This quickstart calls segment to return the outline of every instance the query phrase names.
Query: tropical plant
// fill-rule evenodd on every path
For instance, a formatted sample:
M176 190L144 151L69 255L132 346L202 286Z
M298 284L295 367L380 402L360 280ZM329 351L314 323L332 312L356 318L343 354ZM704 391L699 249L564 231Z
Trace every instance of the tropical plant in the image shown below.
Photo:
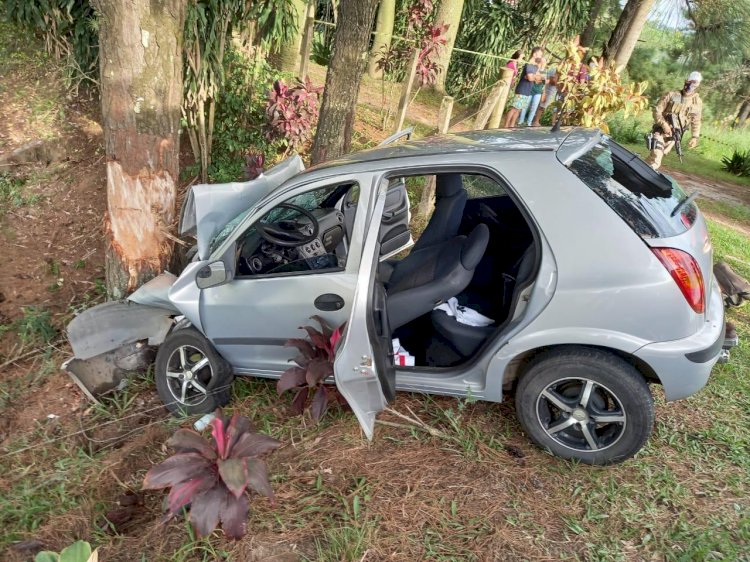
M454 44L456 48L490 54L484 56L453 50L447 77L447 89L451 92L479 92L500 78L500 69L506 65L507 59L499 57L509 56L517 49L525 49L527 53L533 45L546 44L570 36L581 28L592 0L520 0L497 2L488 2L484 0L465 0L461 24Z
M286 146L285 154L295 149L310 139L319 114L318 102L322 87L314 87L308 76L304 81L297 79L295 85L290 87L282 80L275 81L272 88L269 92L266 109L267 125L267 138L283 142Z
M90 544L84 541L76 541L58 553L50 551L43 551L38 553L34 558L34 562L97 562L98 558L98 549L92 551Z
M228 48L225 54L224 63L225 77L221 96L217 99L212 151L213 155L208 171L209 180L221 183L240 180L244 176L247 153L255 153L263 155L265 161L273 162L284 143L278 141L270 142L264 134L263 124L266 120L265 109L267 102L267 92L279 75L258 52L254 57L248 57L236 48Z
M326 411L330 400L338 398L333 391L329 391L324 384L324 380L333 373L333 365L335 357L335 348L343 332L344 325L334 329L323 319L318 315L310 317L320 325L321 331L311 326L304 326L300 328L306 331L309 339L294 338L287 341L285 345L289 347L296 347L299 353L292 361L296 364L285 371L277 383L277 391L279 395L292 390L295 394L292 404L292 412L298 415L303 413L306 407L308 398L312 395L312 399L309 405L312 418L318 422Z
M560 116L561 124L570 125L580 125L586 127L598 127L608 133L606 119L611 114L622 110L624 118L646 108L649 103L643 93L647 86L647 82L635 83L626 85L622 84L614 62L607 63L602 59L593 59L591 65L587 67L583 63L584 49L580 47L577 39L570 42L566 47L566 57L557 68L559 89L563 96L555 105Z
M246 155L245 176L246 180L251 180L255 179L264 171L265 156L261 153L250 153Z
M245 535L248 509L248 497L247 492L251 490L274 501L266 464L262 457L280 446L280 442L268 436L255 432L248 418L235 414L229 419L218 409L211 423L213 442L208 442L197 432L187 429L179 429L166 443L176 451L174 455L149 470L143 482L143 489L156 489L171 488L168 498L168 519L174 516L190 505L189 519L199 537L208 536L221 523L224 532L229 538L238 539Z
M69 84L74 90L84 79L96 84L98 53L98 26L97 15L89 0L3 0L6 16L17 25L36 31L43 37L47 52L59 60L64 61L65 76Z
M743 151L735 150L731 156L732 157L726 156L722 158L722 168L731 174L743 177L750 177L750 150Z

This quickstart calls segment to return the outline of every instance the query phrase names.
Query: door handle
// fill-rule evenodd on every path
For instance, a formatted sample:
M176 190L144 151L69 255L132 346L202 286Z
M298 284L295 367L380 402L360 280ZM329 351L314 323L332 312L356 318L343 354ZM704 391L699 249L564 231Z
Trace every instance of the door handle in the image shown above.
M331 293L327 293L319 296L315 299L314 304L316 308L322 311L337 311L344 307L345 303L344 299L339 295Z

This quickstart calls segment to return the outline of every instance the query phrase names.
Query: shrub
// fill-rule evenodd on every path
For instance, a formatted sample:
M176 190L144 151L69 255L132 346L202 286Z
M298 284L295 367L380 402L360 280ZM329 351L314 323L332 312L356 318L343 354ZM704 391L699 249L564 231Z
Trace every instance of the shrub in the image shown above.
M344 326L334 329L319 316L313 316L320 326L321 331L311 326L300 327L307 332L310 341L297 338L288 340L285 345L289 347L296 347L300 353L292 360L296 365L285 371L277 383L277 391L279 395L289 390L296 391L292 404L292 412L300 416L304 411L309 396L313 396L310 406L311 415L314 420L319 421L327 409L329 401L336 396L333 392L328 390L324 384L324 380L333 373L333 365L335 357L335 347L341 336Z
M171 488L168 498L169 517L173 516L190 504L190 520L197 534L202 537L208 536L221 522L225 534L232 539L241 538L246 532L248 501L246 491L252 490L273 500L273 493L269 482L266 463L260 457L281 446L277 440L254 431L249 420L236 414L229 419L219 409L211 423L213 442L208 442L197 432L187 429L180 429L169 439L168 444L176 451L174 455L149 470L143 482L143 489L156 489Z
M735 149L731 157L726 156L722 158L722 168L726 171L734 175L744 177L750 177L750 150L742 151Z
M609 131L606 121L609 115L619 111L623 112L625 118L646 108L648 101L643 94L647 84L643 83L623 85L620 76L616 71L614 62L608 62L601 58L588 68L582 67L584 51L579 45L577 39L570 42L566 47L566 57L557 68L559 89L564 94L564 98L554 104L561 112L562 124L589 127L598 127L607 132Z
M296 149L310 138L319 114L318 100L323 87L314 87L307 76L304 81L297 79L295 86L290 87L282 80L274 81L273 88L269 91L266 108L267 128L266 137L273 141L279 141L286 144L286 152Z
M251 59L234 49L228 49L224 58L224 66L225 78L222 93L217 102L214 130L212 162L208 169L210 180L217 182L237 181L243 177L246 154L250 151L263 154L265 159L273 159L279 148L279 143L270 143L263 134L263 126L265 115L266 92L277 76L268 63L262 58Z

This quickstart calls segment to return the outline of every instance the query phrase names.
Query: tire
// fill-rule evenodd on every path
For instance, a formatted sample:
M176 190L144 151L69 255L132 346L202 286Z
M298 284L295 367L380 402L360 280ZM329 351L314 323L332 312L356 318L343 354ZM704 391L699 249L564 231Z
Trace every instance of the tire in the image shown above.
M651 433L654 422L654 409L653 398L645 380L635 367L615 355L599 350L584 348L569 348L550 351L534 359L518 382L515 399L518 420L530 439L541 447L562 458L575 459L588 464L602 465L619 463L633 456L643 447Z
M217 407L225 406L231 400L231 384L233 377L231 366L218 353L209 341L194 328L187 328L171 332L158 350L155 366L155 376L157 392L169 411L178 416L212 413ZM205 360L205 364L194 371L196 365ZM181 350L186 354L182 357ZM184 400L182 393L185 388Z

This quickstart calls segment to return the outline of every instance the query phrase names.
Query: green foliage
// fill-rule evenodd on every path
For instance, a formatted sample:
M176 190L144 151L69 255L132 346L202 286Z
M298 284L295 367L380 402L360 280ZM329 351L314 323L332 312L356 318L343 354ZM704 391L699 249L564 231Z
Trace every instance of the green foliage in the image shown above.
M750 150L743 151L735 150L731 156L727 156L722 159L722 165L723 169L732 174L745 177L750 177Z
M551 1L533 0L519 0L515 2L501 2L489 3L484 0L465 0L462 21L456 40L456 47L482 53L488 53L509 58L516 49L524 49L527 55L533 45L553 42L579 32L584 25L591 0L555 0ZM453 52L447 79L447 85L450 92L477 92L499 79L500 69L506 65L507 60L457 52Z
M39 307L31 306L23 307L23 317L16 321L15 328L21 340L25 344L47 344L51 342L57 334L57 330L52 324L50 311Z
M19 26L40 34L45 42L46 50L60 60L65 61L66 75L71 85L76 85L85 79L93 80L97 72L98 50L98 25L96 12L88 0L2 0L7 18Z
M242 179L245 162L245 155L250 152L263 154L265 162L274 162L282 145L281 141L268 141L263 133L263 125L265 117L266 96L274 81L280 75L261 57L250 59L235 49L227 49L224 60L225 81L222 94L217 103L214 134L214 157L208 169L209 178L213 181L220 182L236 181Z
M564 98L554 104L560 111L561 123L567 125L580 125L586 127L598 127L608 132L606 120L612 113L622 111L626 118L631 114L636 114L647 106L647 99L642 95L647 83L623 85L613 63L605 64L604 58L595 60L588 66L586 80L579 79L582 66L584 51L578 46L578 40L573 40L566 47L566 57L557 67L559 79L558 86L565 94Z
M607 119L607 123L610 136L620 143L631 144L640 144L644 143L644 137L652 127L652 121L648 113L643 112L636 116L625 117L623 112L617 112Z
M30 195L26 193L25 188L27 181L25 178L8 173L0 173L0 219L8 210L20 207L35 204L39 198L35 195Z
M59 554L51 551L43 551L38 553L34 559L34 562L95 562L98 558L97 551L92 551L91 546L86 541L77 541L62 550Z

